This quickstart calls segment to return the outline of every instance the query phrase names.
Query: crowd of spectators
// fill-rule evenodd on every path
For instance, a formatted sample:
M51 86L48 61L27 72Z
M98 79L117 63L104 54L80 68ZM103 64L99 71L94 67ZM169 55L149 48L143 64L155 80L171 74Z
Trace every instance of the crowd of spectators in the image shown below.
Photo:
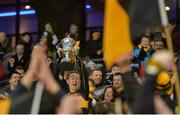
M164 30L151 28L148 32L143 33L139 40L139 44L135 46L133 50L128 52L128 53L112 66L110 70L105 67L104 63L98 65L90 59L99 58L103 58L102 39L102 33L98 32L93 32L92 37L88 42L87 40L84 50L87 52L86 57L82 57L78 54L80 49L79 45L74 45L70 57L72 62L64 63L61 60L63 57L62 49L59 45L61 40L54 31L50 23L47 23L43 34L37 43L33 43L31 35L27 32L23 33L17 41L15 48L10 52L6 49L10 48L5 44L6 40L6 35L4 32L0 32L0 106L4 106L5 110L0 110L0 112L13 113L32 113L33 104L37 94L36 90L39 84L43 87L41 97L39 101L40 105L37 113L82 113L105 114L112 114L119 113L117 114L136 113L177 113L177 98L175 88L176 77L172 69L176 64L179 69L179 53L177 49L175 51L175 55L170 54L167 50L166 41L166 37L163 31ZM65 33L64 37L69 37L73 39L78 43L78 26L73 23L70 27L69 32ZM8 100L10 100L10 104L3 104ZM172 36L177 33L177 31L172 31Z

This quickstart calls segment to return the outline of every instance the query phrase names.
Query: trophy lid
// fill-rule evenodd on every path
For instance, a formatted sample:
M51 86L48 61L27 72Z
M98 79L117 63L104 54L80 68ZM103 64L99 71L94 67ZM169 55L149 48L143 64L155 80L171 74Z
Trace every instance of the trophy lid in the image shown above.
M69 37L65 37L67 38L63 38L61 41L61 44L67 43L71 43L75 41L71 38Z

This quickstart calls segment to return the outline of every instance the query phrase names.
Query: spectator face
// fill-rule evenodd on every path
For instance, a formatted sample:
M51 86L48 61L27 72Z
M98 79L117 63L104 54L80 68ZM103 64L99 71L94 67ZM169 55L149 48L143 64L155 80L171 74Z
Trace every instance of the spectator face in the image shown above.
M16 73L12 74L10 81L9 81L12 86L17 86L18 83L20 79L20 75Z
M24 51L24 46L20 44L16 46L16 53L19 55L23 55Z
M73 34L77 34L78 32L78 26L74 25L71 25L70 28L70 33Z
M104 99L105 101L110 102L113 100L113 91L112 87L110 87L105 90Z
M149 47L150 43L149 39L147 37L143 37L141 41L141 45L144 47Z
M156 41L154 44L154 50L163 49L164 47L164 43L161 41Z
M101 83L102 79L102 72L97 70L94 70L91 76L91 79L96 83L94 84L99 85Z
M120 71L120 67L116 66L112 67L112 71L111 69L113 76L115 73L119 73Z
M121 75L115 75L113 78L113 87L116 89L120 88L123 84Z
M98 40L100 37L100 33L96 33L98 34L93 34L93 40Z
M40 44L47 44L47 37L46 36L42 36L40 40Z
M70 93L71 92L77 92L80 88L80 75L76 73L72 73L68 76L67 83L69 86Z
M23 39L24 42L29 43L30 41L30 36L26 34L27 35L24 35L22 39Z
M53 29L50 23L47 23L45 26L45 31L50 32L48 33L53 33Z

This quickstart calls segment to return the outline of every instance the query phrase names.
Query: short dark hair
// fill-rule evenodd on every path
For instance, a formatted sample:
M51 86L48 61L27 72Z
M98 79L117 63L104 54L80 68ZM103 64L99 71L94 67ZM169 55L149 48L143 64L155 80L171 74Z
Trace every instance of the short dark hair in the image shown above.
M19 69L23 69L23 70L25 69L21 66L17 66L15 69L15 70Z
M24 44L20 42L16 45L17 48L18 45L22 45L24 48Z
M144 37L149 39L151 37L149 35L143 34L141 36L142 39Z
M92 75L94 71L98 71L102 72L102 70L100 69L96 69L98 68L91 70L90 75Z
M119 67L119 65L117 64L113 64L111 68L115 67Z
M30 33L26 32L23 32L21 35L24 37L26 35L30 36L31 37Z
M122 76L123 75L119 72L117 73L116 73L112 76L117 76L118 75Z
M21 75L16 71L12 72L10 74L10 79L11 79L13 74L16 74Z

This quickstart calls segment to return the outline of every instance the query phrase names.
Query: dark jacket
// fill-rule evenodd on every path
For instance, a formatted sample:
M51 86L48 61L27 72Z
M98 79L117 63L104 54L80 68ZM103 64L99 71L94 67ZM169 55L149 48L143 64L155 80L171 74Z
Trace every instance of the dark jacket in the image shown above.
M12 68L8 62L8 69L10 72L14 72L17 66L21 66L26 70L28 67L28 61L26 57L23 55L19 60L17 54L14 55L10 57L15 59L14 65Z
M32 52L32 47L31 42L29 43L24 42L23 40L19 40L18 42L19 44L23 44L24 46L24 57L29 60Z
M104 56L102 55L97 55L97 51L100 50L102 50L102 40L100 39L96 40L98 41L90 40L88 41L86 47L87 45L86 49L87 55L92 59L98 58L102 58Z

